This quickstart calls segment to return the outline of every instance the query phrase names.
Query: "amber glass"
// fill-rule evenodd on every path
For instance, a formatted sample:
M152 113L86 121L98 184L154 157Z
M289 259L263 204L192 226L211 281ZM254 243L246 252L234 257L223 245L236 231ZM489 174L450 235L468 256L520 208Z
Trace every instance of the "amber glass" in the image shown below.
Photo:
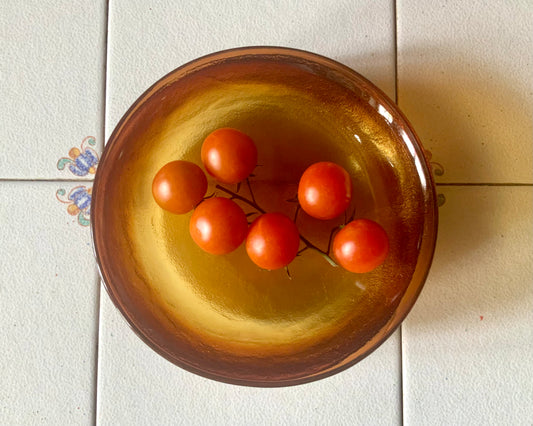
M437 212L434 182L420 144L409 123L389 98L363 77L339 63L311 53L283 48L254 47L230 50L203 57L174 70L146 91L119 122L105 149L95 179L92 202L92 229L98 264L109 296L139 336L157 352L182 368L216 380L254 386L290 386L328 376L355 363L374 350L396 329L413 305L423 285L432 260L437 230ZM257 144L259 166L250 182L258 204L267 211L281 211L293 216L297 205L287 201L295 196L298 179L307 166L318 161L333 161L342 165L352 176L354 197L348 213L380 222L390 237L390 253L384 264L368 274L355 274L330 265L314 250L306 250L289 265L290 278L284 269L269 272L260 269L247 258L244 246L225 256L213 256L197 248L188 233L190 214L176 215L161 210L152 198L151 185L154 175L167 162L183 159L200 164L200 144L208 134L219 127L234 127L250 135ZM344 217L323 222L299 213L297 221L301 234L325 250L330 230L344 221ZM251 197L245 185L239 194ZM247 213L254 209L241 203ZM209 194L216 183L211 179Z

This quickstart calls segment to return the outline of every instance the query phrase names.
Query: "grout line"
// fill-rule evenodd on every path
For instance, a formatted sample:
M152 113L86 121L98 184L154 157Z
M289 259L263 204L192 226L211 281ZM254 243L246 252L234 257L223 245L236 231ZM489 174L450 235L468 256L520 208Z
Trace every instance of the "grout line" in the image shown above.
M394 62L395 84L395 103L399 106L399 92L398 63L398 36L397 13L397 0L394 0L393 3L394 25L393 32L394 30Z
M96 323L95 350L94 381L93 424L96 426L98 422L98 412L99 414L98 397L99 369L100 356L100 345L101 291L100 273L97 267L97 278L96 283L97 287L96 302L97 309L96 316ZM105 148L105 140L107 104L107 85L108 59L109 53L108 49L109 27L109 20L110 0L106 0L105 13L104 20L105 18L104 38L103 42L104 46L103 52L104 54L103 63L102 102L102 127L101 131L104 138L104 142L102 148Z
M94 356L95 381L94 379L93 398L93 424L96 425L97 423L97 414L98 408L97 404L98 400L98 371L100 344L99 346L100 324L101 296L101 287L100 276L98 268L95 268L95 284L96 288L95 301L95 326L96 324L95 331L94 339L95 343Z
M533 183L492 183L485 182L481 183L436 183L436 186L486 186L499 187L497 186L506 187L532 187Z
M403 426L404 422L404 377L403 366L403 347L402 326L401 323L398 330L399 334L399 385L399 423ZM394 79L395 83L394 87L395 103L399 106L399 93L398 86L399 88L398 67L398 25L397 4L397 0L393 0L393 11L394 19L393 23L394 27L393 29L394 39Z
M78 183L92 183L94 180L94 178L88 179L83 179L61 178L56 179L40 178L0 178L0 182L45 182Z
M406 389L405 382L405 377L403 373L405 369L405 357L404 355L405 351L405 347L403 343L403 324L401 324L399 329L400 331L400 343L401 347L400 354L401 363L402 379L402 395L401 425L403 426L405 423L405 387Z
M4 182L8 183L15 182L27 183L31 182L48 183L69 183L73 184L86 183L93 183L95 178L87 179L57 178L58 179L50 178L0 178L0 183ZM477 182L437 182L434 184L439 187L450 186L476 186L480 187L484 186L497 187L533 187L533 183L517 183L505 182L501 183Z
M399 329L399 336L400 340L399 347L399 351L400 383L399 387L400 389L400 425L404 426L404 366L404 358L403 354L404 350L403 341L403 326L404 325L400 324Z

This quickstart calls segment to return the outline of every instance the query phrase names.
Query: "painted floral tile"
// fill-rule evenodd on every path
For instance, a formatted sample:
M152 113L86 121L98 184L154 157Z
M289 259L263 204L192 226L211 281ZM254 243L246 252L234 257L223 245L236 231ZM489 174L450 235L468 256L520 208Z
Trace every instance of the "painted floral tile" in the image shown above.
M68 157L61 157L57 163L57 169L61 171L67 169L72 175L82 177L94 175L96 171L99 160L99 155L95 150L96 140L94 136L85 137L81 143L80 148L76 147L71 148L68 153Z
M104 103L107 5L105 0L60 2L49 0L30 0L25 2L7 1L0 2L0 37L2 44L0 70L0 112L2 119L0 130L0 179L91 179L91 175L66 173L55 165L58 158L67 155L72 146L78 146L87 135L94 135L95 144L91 148L100 153L103 137Z
M80 147L74 147L70 149L67 157L61 157L57 162L57 168L60 170L67 170L72 174L76 176L91 176L95 175L99 160L99 156L93 147L97 144L94 137L88 135L82 142ZM78 223L82 226L90 226L90 214L92 194L92 182L87 185L79 185L72 187L68 190L63 187L56 190L56 197L58 201L66 205L66 211L69 215L77 217Z

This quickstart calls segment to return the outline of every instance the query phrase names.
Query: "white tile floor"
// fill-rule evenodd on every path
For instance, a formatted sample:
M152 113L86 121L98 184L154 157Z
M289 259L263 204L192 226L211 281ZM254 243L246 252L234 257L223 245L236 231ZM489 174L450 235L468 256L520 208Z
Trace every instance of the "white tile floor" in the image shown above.
M0 424L344 424L533 424L533 5L529 0L511 2L383 0L287 1L214 1L192 2L99 0L94 2L10 1L0 3L0 77L0 219L1 223L0 330L2 385L0 392ZM87 225L91 178L103 144L126 109L154 81L190 59L223 48L256 44L281 45L305 49L337 59L365 75L398 101L439 165L438 190L444 197L436 256L425 290L401 329L371 356L346 372L318 382L293 388L273 389L242 388L213 382L182 371L156 355L133 334L102 289L101 300Z
M531 187L485 186L481 187L461 186L440 186L447 202L440 208L440 229L434 264L424 291L402 327L403 346L404 420L407 424L434 424L437 419L445 419L447 424L531 424L533 393L533 229L533 192Z
M22 2L9 0L0 2L0 40L2 44L0 68L0 110L3 118L0 127L0 178L17 179L50 179L79 178L72 174L67 175L56 167L59 158L65 156L73 146L79 146L86 136L95 136L98 146L102 146L105 72L104 68L105 54L106 2L102 0L82 1L29 0Z
M446 1L414 1L398 0L397 11L398 33L398 100L400 106L414 125L426 148L433 152L434 159L445 166L445 175L437 178L437 182L480 183L533 183L533 4L528 0L484 2L479 0L465 2L460 0Z
M290 424L315 425L362 424L374 419L385 424L400 424L401 402L399 348L399 334L395 335L377 350L374 354L344 373L303 386L269 389L251 388L222 384L196 376L177 368L150 349L134 334L120 315L108 297L103 297L101 307L99 372L98 379L98 410L97 417L99 424L178 424L233 425Z
M0 424L87 424L92 420L94 411L95 365L97 341L98 283L88 228L79 225L76 217L66 214L65 205L56 199L56 191L77 186L77 182L62 182L2 181L0 185L0 218L2 225L0 300L1 348L0 362L2 373L2 385L0 389Z

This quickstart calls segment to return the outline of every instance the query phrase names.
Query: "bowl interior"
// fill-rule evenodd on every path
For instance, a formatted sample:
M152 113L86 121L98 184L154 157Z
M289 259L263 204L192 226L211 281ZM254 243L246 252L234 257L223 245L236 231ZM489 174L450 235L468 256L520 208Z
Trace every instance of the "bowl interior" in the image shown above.
M305 382L340 371L372 351L396 328L412 306L424 282L432 258L436 236L437 217L434 184L417 138L404 117L384 94L359 75L334 61L310 53L278 48L249 48L227 51L201 58L172 72L149 89L126 113L111 137L100 162L93 191L92 228L99 267L108 292L131 326L149 345L175 364L204 376L233 383L263 386L279 386ZM248 259L243 247L226 256L215 256L202 252L187 234L190 214L174 215L159 208L152 198L151 185L155 173L170 160L184 159L200 164L200 145L209 132L221 127L234 127L252 136L258 148L259 160L250 185L257 202L267 211L280 211L294 217L296 204L292 202L301 173L315 161L333 161L347 168L353 180L354 194L348 215L373 219L384 227L390 238L390 254L384 264L368 274L354 274L328 264L318 253L308 250L289 265L290 278L285 270L262 271ZM345 221L345 217L320 222L301 213L296 220L301 234L325 250L331 229ZM238 189L241 196L252 197L246 185ZM216 191L212 179L208 193ZM243 204L247 214L254 210Z

